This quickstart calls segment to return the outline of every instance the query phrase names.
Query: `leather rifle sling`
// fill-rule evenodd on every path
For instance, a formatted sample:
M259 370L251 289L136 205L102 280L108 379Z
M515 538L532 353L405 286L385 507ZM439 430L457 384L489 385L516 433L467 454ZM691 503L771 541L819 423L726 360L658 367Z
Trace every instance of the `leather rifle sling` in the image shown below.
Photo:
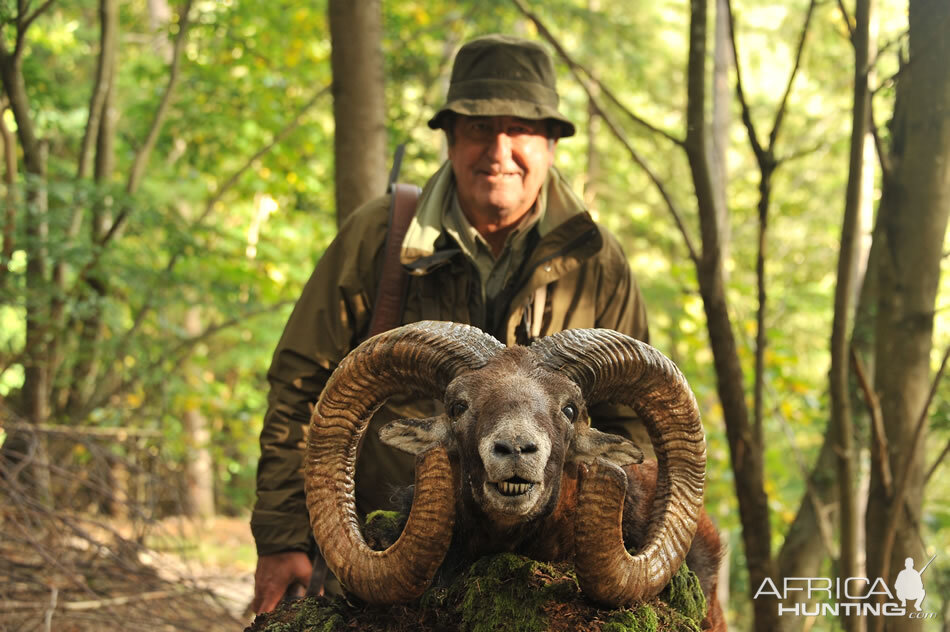
M407 270L400 264L400 254L402 243L416 208L421 189L413 185L402 183L393 183L391 187L392 197L390 208L389 228L384 248L383 259L368 337L373 336L401 325L409 277Z

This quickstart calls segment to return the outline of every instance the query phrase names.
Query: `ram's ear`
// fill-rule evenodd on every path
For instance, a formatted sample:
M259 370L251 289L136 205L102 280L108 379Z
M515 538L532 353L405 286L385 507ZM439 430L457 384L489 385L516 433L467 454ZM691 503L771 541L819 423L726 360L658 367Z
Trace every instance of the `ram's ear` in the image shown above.
M437 444L441 444L451 448L452 442L452 437L449 425L444 415L422 419L402 419L391 422L380 429L379 436L382 442L389 446L412 455L416 455L421 453Z
M579 429L572 443L569 459L575 461L588 464L598 457L603 458L621 467L628 465L642 463L644 456L642 450L630 440L620 436L599 431L588 426Z

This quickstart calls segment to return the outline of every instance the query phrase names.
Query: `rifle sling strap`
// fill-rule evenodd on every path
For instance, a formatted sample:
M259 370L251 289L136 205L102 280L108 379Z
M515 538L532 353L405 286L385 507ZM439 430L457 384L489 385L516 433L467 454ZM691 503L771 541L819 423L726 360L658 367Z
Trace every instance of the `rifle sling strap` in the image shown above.
M371 323L368 336L370 337L401 325L409 277L408 273L400 262L400 254L402 243L416 208L421 189L412 185L401 183L393 183L390 207L389 229L387 235Z

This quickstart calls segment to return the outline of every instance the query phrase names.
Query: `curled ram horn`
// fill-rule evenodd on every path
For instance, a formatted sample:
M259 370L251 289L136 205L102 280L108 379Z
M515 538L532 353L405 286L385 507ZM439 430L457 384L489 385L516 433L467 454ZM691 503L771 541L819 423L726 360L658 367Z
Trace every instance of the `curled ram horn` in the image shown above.
M466 325L425 321L386 332L365 341L343 360L328 382L312 415L305 466L305 488L313 532L328 566L347 590L368 602L387 603L406 601L419 596L430 583L450 544L456 503L452 490L456 490L455 475L446 449L437 446L416 458L416 495L406 528L398 541L385 551L372 551L363 540L355 506L354 481L357 447L372 415L387 398L398 393L439 399L446 386L457 374L483 366L504 345L477 329Z
M581 589L592 599L610 605L621 605L652 598L663 589L684 560L696 530L703 503L706 455L704 434L695 398L684 377L672 362L650 346L612 330L567 330L535 342L532 347L546 365L567 374L580 386L589 407L602 402L630 405L645 423L659 463L656 490L645 544L634 556L625 551L621 530L622 509L627 479L622 470L601 460L591 465L581 479L578 495L578 515L585 517L575 524L575 567Z

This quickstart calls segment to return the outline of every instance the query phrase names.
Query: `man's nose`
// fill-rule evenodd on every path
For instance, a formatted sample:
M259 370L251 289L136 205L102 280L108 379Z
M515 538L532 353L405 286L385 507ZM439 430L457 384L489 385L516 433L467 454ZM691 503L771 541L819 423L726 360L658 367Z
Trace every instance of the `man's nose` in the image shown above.
M488 151L491 156L497 161L505 160L510 157L512 140L510 136L505 131L499 131L494 135Z

